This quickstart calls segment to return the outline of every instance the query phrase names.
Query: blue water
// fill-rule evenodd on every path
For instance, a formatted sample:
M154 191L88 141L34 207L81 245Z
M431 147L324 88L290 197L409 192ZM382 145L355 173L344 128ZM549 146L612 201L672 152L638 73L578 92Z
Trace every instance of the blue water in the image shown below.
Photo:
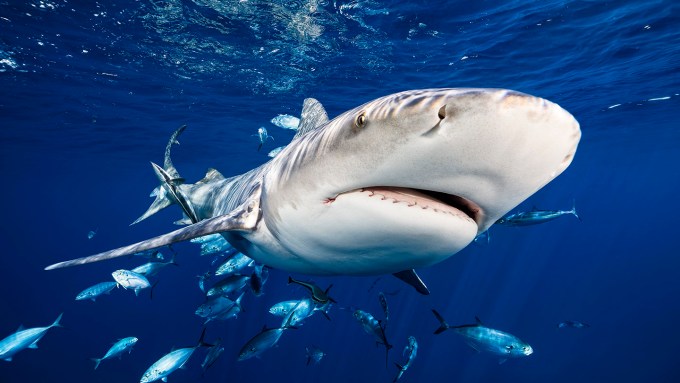
M206 340L221 338L227 350L201 379L202 348L182 369L170 375L170 382L391 382L408 336L415 335L420 345L417 358L401 380L405 382L614 382L680 382L676 345L680 344L678 197L680 174L680 7L673 1L479 1L382 3L377 1L149 1L87 2L46 0L0 3L0 166L3 214L0 224L0 339L20 326L48 326L62 311L64 329L51 329L35 350L21 351L11 363L0 362L0 382L137 382L152 363L174 348L195 346L204 322L193 312L204 300L195 278L211 266L195 244L176 245L179 266L161 271L153 296L118 290L94 302L73 300L83 288L108 279L113 269L134 267L141 262L128 258L58 271L42 271L47 264L103 251L172 230L180 212L175 206L137 225L129 226L150 204L149 192L158 184L148 161L160 162L169 134L182 123L189 126L172 158L184 178L194 183L212 166L226 175L238 174L267 161L266 152L291 140L293 133L268 123L277 114L299 115L304 97L316 97L333 117L366 101L401 90L436 87L500 87L537 95L562 105L580 121L583 135L575 160L565 173L517 208L569 209L575 199L582 223L570 216L532 228L492 227L488 245L473 245L440 264L418 271L433 293L425 298L391 277L308 277L331 289L340 306L355 306L381 316L376 292L391 292L388 338L395 345L386 370L383 352L347 312L333 307L330 322L318 315L284 334L278 346L256 359L237 362L238 349L264 325L275 326L281 321L266 312L274 302L304 297L304 291L285 284L289 273L273 270L261 298L246 293L240 318L208 324ZM452 331L435 336L434 307L452 324L473 323L476 315L487 325L519 336L534 347L534 355L500 364L495 356L477 353ZM95 372L90 358L102 356L114 340L128 336L140 338L132 354L104 362ZM306 367L305 346L316 344L328 354L319 365ZM255 132L262 125L274 136L258 153ZM587 329L557 329L557 323L568 319L588 322Z

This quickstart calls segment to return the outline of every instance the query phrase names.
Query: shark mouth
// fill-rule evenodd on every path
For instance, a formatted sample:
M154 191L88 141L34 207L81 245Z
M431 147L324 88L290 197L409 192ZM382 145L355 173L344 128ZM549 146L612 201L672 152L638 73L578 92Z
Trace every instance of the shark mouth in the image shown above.
M483 213L481 207L472 201L459 196L440 192L418 189L399 187L375 186L373 187L366 187L339 194L360 193L370 198L374 198L395 203L405 204L409 207L418 208L435 212L449 214L462 218L471 220L479 225L483 217ZM337 197L324 200L326 204L330 204L334 202Z

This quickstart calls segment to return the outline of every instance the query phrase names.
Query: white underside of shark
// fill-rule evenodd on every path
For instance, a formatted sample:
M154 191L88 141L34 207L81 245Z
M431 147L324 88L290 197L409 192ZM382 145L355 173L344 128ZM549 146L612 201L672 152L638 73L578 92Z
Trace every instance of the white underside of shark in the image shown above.
M494 89L429 89L402 92L380 98L348 111L329 121L324 108L314 99L305 100L299 132L290 144L269 162L240 176L228 178L211 169L204 179L194 184L185 184L170 160L170 148L184 127L174 134L167 146L164 167L153 164L161 183L154 203L137 222L173 203L178 204L193 224L176 231L136 244L88 257L51 265L50 269L112 258L209 234L222 233L233 246L258 262L287 271L320 275L374 275L399 272L435 264L457 253L504 215L564 171L572 161L581 135L579 124L570 113L550 101L513 91Z

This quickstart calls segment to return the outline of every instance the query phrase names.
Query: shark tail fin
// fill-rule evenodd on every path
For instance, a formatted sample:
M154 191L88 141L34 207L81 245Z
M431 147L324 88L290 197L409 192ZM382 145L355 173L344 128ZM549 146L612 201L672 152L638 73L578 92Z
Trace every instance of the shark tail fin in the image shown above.
M174 203L180 204L183 210L188 210L192 213L187 213L188 217L194 218L193 209L182 205L186 203L186 199L181 196L176 195L179 191L178 186L184 183L185 179L181 178L171 159L171 149L173 144L179 144L177 139L185 129L187 125L183 125L171 135L165 149L163 168L151 162L154 170L160 182L160 186L152 191L152 196L156 197L154 201L144 214L134 221L131 226L143 220Z
M440 327L435 330L433 334L439 334L450 328L450 326L444 319L436 310L432 309L433 315L437 318L440 323Z
M577 213L575 203L575 199L573 200L572 209L568 212L570 213L576 217L579 221L583 221Z
M95 364L94 369L96 370L100 364L102 360L103 359L97 358L91 358L91 360L95 362Z

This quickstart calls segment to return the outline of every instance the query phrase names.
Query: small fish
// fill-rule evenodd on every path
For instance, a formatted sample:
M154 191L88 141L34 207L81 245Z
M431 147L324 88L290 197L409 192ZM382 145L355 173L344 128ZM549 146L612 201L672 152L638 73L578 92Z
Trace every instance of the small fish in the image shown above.
M249 340L241 349L239 353L238 361L241 361L255 357L260 355L267 350L273 347L280 339L284 331L290 328L295 328L285 324L283 327L267 329L265 325L262 331Z
M248 276L238 274L230 275L221 281L217 283L211 288L207 291L206 295L210 297L210 296L221 295L227 295L232 292L237 291L243 288L248 281L250 277Z
M380 320L375 319L373 315L369 313L359 309L355 310L353 315L362 327L366 333L373 336L376 341L376 343L384 345L386 349L386 366L388 361L388 356L389 350L393 347L386 338L384 326Z
M259 151L268 138L274 140L274 138L268 134L267 129L263 127L259 127L257 133L256 137L257 136L259 140L258 152Z
M237 272L253 263L252 259L245 255L239 252L229 259L218 268L215 272L215 276L230 274Z
M27 348L38 348L37 342L46 334L48 330L54 327L63 327L59 324L63 314L62 312L52 324L46 327L42 327L23 329L20 325L19 330L0 341L0 359L10 362L15 354Z
M218 241L225 238L220 234L219 233L215 234L211 234L191 239L190 242L193 243L201 244L209 242Z
M160 270L166 266L170 265L179 266L175 261L176 254L172 258L169 262L158 262L154 261L143 264L131 270L133 272L137 273L146 277L150 277L156 275Z
M440 323L440 327L435 330L434 334L439 334L448 329L453 329L459 334L465 338L467 343L478 352L485 351L495 354L501 357L498 363L503 363L510 357L522 357L531 355L533 351L532 347L515 336L505 332L483 326L479 318L476 318L477 322L474 324L455 326L450 326L436 310L432 309L433 313Z
M87 233L87 237L88 239L92 239L97 233L97 231L98 229L94 230L92 230Z
M482 245L488 245L490 242L490 232L491 231L487 230L477 235L474 239L475 244Z
M285 114L280 114L270 120L272 124L281 128L293 130L297 130L300 123L300 119L294 116L289 115Z
M281 146L272 150L268 153L268 157L273 158L277 156L286 146Z
M202 275L197 276L197 277L199 280L198 284L201 291L205 293L205 284L206 280L210 278L213 275L212 272L208 271Z
M403 356L407 358L407 362L403 365L395 364L399 371L393 381L393 383L400 379L403 374L411 365L417 354L418 344L415 337L409 335L408 339L408 343L405 347L403 351Z
M315 345L311 345L306 347L306 354L307 360L306 364L308 367L313 360L314 364L318 364L321 360L326 354L320 349L316 346Z
M208 242L201 243L201 251L200 255L203 256L215 254L223 252L233 253L237 251L220 235L220 237Z
M117 286L117 282L102 282L87 288L78 294L75 299L80 300L90 299L94 302L98 296L105 294L109 294L111 290Z
M151 249L153 250L147 250L143 251L133 254L133 256L137 256L145 258L152 260L162 261L164 258L163 254L161 253L157 250Z
M224 348L221 344L221 340L219 337L214 344L209 350L204 360L201 365L203 370L203 374L215 363L224 350Z
M131 289L134 291L136 296L138 296L140 290L150 287L151 285L146 277L138 273L129 270L121 269L113 272L112 275L117 284L121 286L126 289Z
M384 314L384 327L386 328L388 323L389 317L389 310L385 295L383 292L379 292L378 296L380 304L383 310Z
M254 267L254 270L249 279L251 290L255 296L261 296L263 292L262 291L263 287L267 280L269 275L269 270L265 265L259 264Z
M564 211L540 210L534 209L528 212L520 212L508 215L496 221L496 224L508 226L524 226L538 224L550 221L564 215L572 215L581 220L576 211L575 204L574 204L571 210Z
M325 291L313 283L308 282L304 282L296 280L289 276L288 280L288 284L294 283L302 286L309 290L312 298L315 302L324 303L330 302L337 303L335 300L328 295L328 291L330 290L333 285L331 284Z
M204 342L205 329L204 329L199 340L197 345L193 347L177 349L167 354L162 357L148 368L140 380L140 383L149 383L160 379L164 382L167 382L167 377L173 372L184 365L192 355L197 348L202 347L211 347L212 345Z
M205 324L213 320L226 320L232 318L236 318L241 311L242 313L242 309L241 302L243 297L245 293L241 293L241 294L236 300L232 302L232 304L217 312L213 315L207 318Z
M299 300L289 300L274 304L269 310L270 313L274 315L284 317L288 315L295 307L299 302Z
M568 320L558 324L558 328L563 328L567 327L570 328L575 328L580 329L590 327L590 325L586 323L575 321Z
M315 306L312 300L308 298L298 300L298 303L291 311L289 315L282 324L282 327L287 321L290 326L297 326L302 325L303 321L313 315L315 310Z
M118 356L120 357L126 350L129 353L131 353L133 347L137 342L139 338L133 337L127 337L117 341L113 344L102 358L91 358L95 363L95 371L103 360L112 358Z

